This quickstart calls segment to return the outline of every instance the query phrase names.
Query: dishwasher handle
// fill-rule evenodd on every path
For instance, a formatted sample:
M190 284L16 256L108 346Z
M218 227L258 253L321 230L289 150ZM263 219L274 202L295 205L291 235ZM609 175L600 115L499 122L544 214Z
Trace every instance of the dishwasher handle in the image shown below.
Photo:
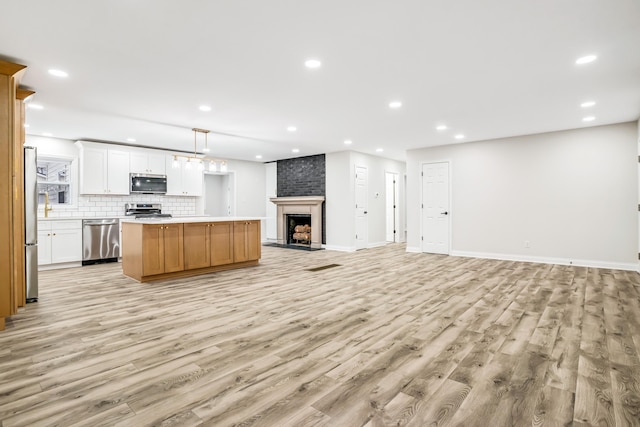
M112 220L83 220L83 226L99 226L116 225L120 222L117 218Z

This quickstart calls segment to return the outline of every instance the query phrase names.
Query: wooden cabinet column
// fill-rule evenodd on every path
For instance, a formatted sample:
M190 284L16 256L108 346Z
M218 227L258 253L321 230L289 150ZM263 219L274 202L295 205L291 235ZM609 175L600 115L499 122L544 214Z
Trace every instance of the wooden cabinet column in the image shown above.
M22 300L24 291L24 213L23 208L24 198L22 165L23 161L23 145L24 139L22 102L18 97L18 88L20 80L26 69L26 66L0 60L0 261L0 320L0 330L5 329L5 318L15 314L19 305L23 304ZM21 96L27 97L27 92L21 92Z
M17 138L15 142L14 159L15 170L14 193L13 198L15 203L14 216L14 257L15 261L14 268L14 273L16 278L15 287L15 303L17 307L23 307L26 303L26 277L25 268L26 264L25 255L25 221L24 198L25 191L24 172L24 152L23 148L26 141L26 134L24 126L26 114L25 109L25 100L36 92L19 88L17 90L17 98L15 102L16 115L15 134Z

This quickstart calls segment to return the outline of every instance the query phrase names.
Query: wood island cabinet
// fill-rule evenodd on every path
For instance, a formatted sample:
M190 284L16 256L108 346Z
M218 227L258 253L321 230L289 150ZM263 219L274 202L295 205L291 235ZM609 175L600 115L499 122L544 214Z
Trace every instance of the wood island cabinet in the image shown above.
M235 268L239 268L258 265L261 253L260 220L251 221L200 221L177 223L146 224L131 222L122 222L122 244L123 252L122 261L124 274L141 282L166 278L188 276Z
M233 236L234 222L221 222L219 223L213 223L210 229L211 237L211 265L214 266L230 264L241 260L234 259L234 240Z
M233 236L234 222L217 222L213 223L184 223L184 234L185 270L230 264L234 262L233 249L234 241Z
M259 259L261 255L260 236L260 221L236 221L234 224L233 238L234 258L235 261L246 261Z
M184 270L183 237L183 224L165 224L161 225L143 224L142 229L142 274L146 276L180 271Z
M184 226L184 235L185 269L189 270L193 269L209 267L211 265L210 260L211 245L209 233L210 223L186 223Z

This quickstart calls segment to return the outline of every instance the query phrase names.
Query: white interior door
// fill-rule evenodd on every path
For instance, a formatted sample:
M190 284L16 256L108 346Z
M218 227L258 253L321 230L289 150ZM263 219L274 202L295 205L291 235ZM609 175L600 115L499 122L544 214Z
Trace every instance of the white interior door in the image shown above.
M368 187L368 175L366 167L355 165L355 200L356 204L355 208L356 214L356 225L355 229L356 233L355 240L355 244L356 250L366 248L368 245L368 219L367 215L368 203L367 197Z
M385 172L385 183L386 205L386 242L398 242L398 237L399 220L398 215L398 174L390 172Z
M431 163L422 165L422 252L442 254L449 254L450 247L449 236L450 219L449 208L450 199L449 190L449 165L446 161L442 163Z

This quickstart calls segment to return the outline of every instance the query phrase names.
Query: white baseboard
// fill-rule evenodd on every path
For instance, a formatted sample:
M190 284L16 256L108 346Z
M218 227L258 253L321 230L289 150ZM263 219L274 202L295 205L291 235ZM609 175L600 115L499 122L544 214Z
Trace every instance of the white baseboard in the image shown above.
M384 241L382 242L370 243L368 244L368 248L374 248L384 246L389 242Z
M602 268L610 269L638 271L638 265L634 263L620 263L595 260L586 260L546 257L526 256L520 255L502 254L464 251L451 251L449 255L454 256L477 258L525 262L564 265L570 265L583 267Z
M407 246L406 248L406 252L415 253L420 253L421 251L420 247L413 247Z
M333 245L323 245L323 247L327 250L339 251L344 252L355 252L357 248L353 247L349 247Z
M48 264L40 265L38 266L38 270L41 271L51 270L58 269L69 268L82 267L82 262L67 262L65 263Z

